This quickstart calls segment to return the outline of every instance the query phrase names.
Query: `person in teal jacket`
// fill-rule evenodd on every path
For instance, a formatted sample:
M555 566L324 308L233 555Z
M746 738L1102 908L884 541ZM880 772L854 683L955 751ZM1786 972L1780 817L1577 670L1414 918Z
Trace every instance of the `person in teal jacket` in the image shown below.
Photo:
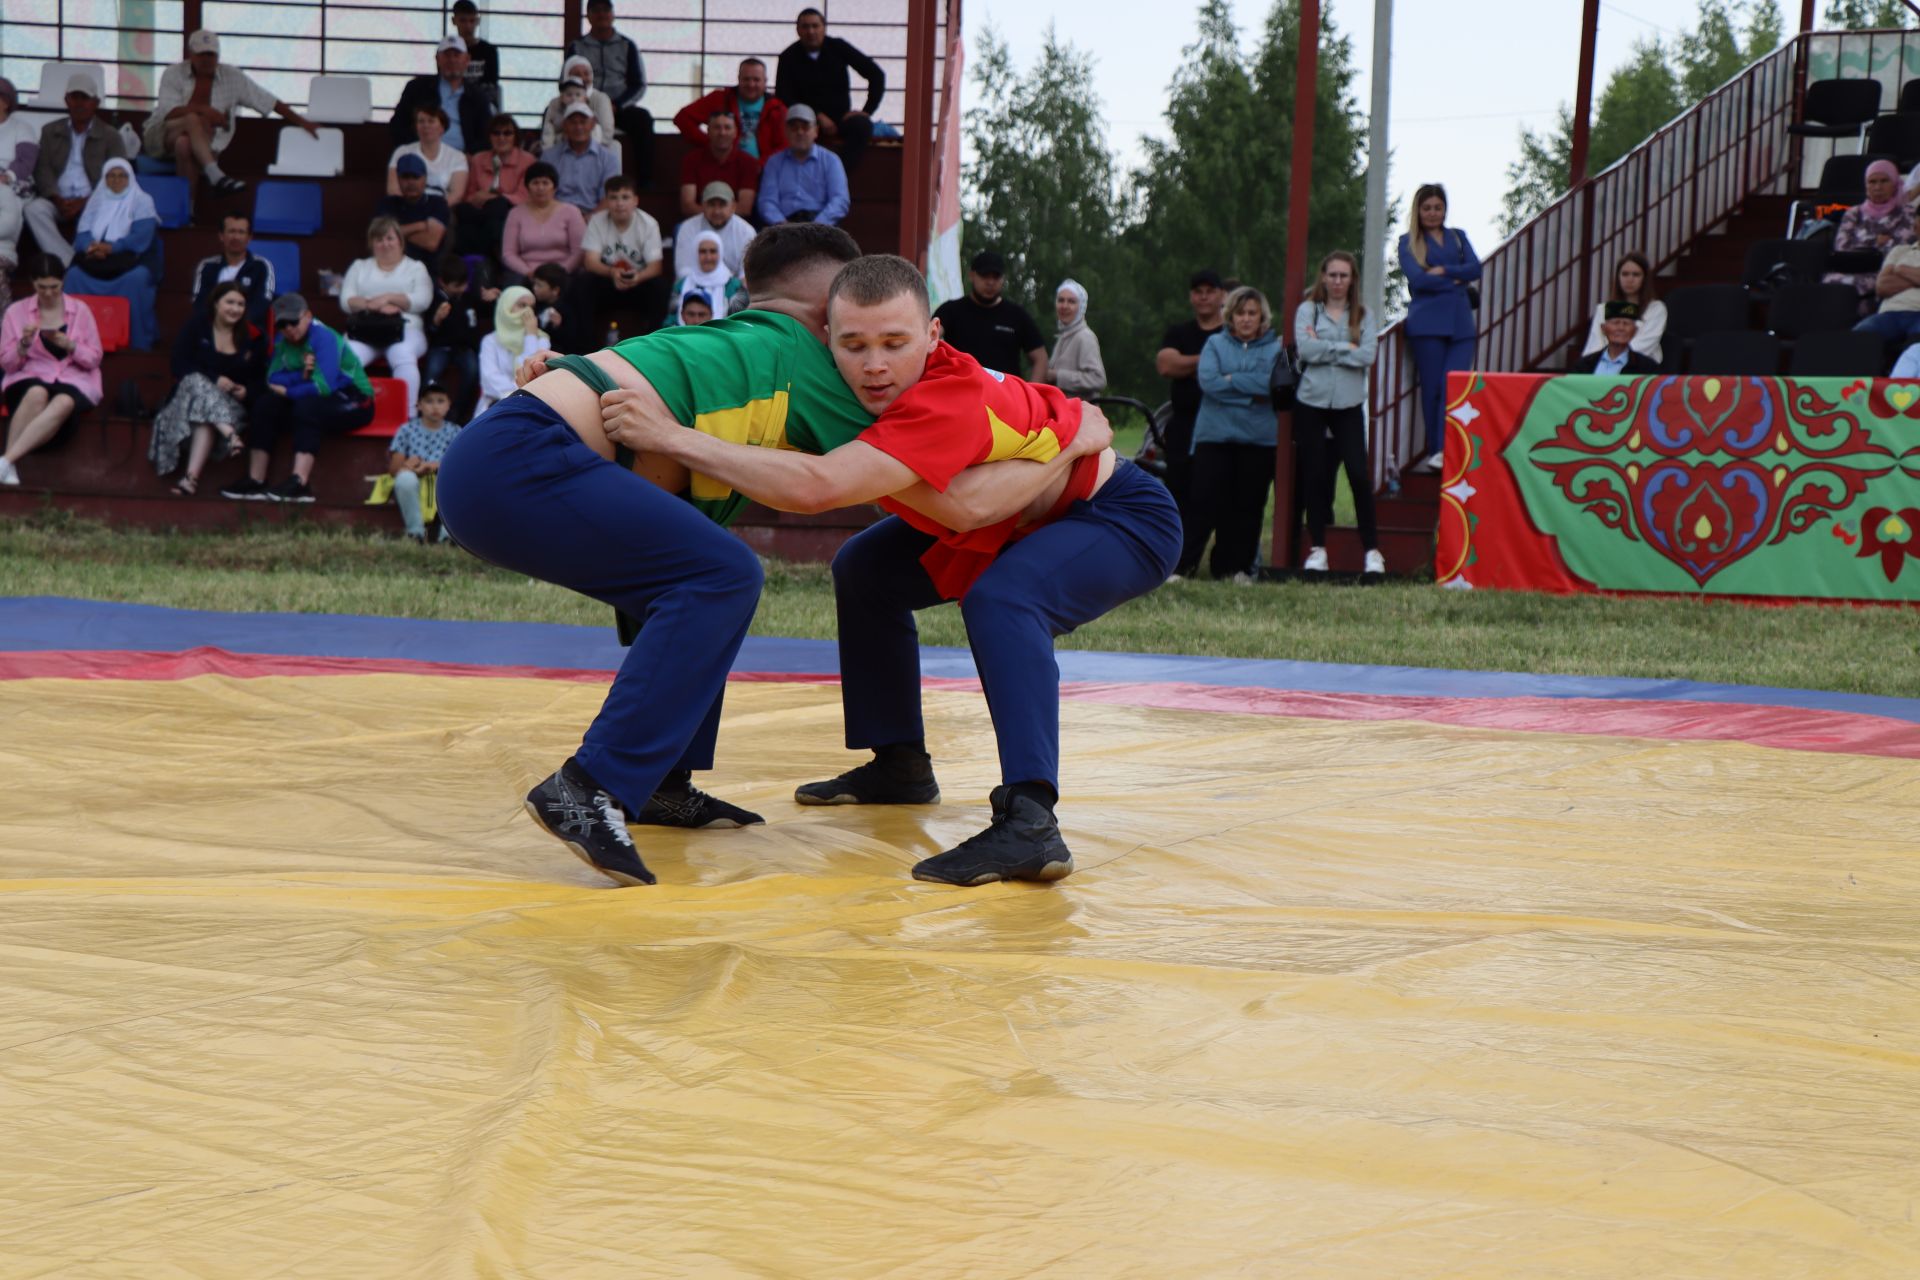
M314 318L301 294L288 292L279 296L270 308L275 340L267 371L266 392L252 408L245 438L250 451L248 477L220 491L228 499L309 503L315 500L309 482L317 450L326 436L346 433L371 423L374 411L372 386L360 361L342 336ZM292 473L281 484L269 487L265 481L271 457L281 434L292 432Z
M1193 432L1192 467L1187 508L1181 512L1186 535L1176 577L1193 575L1210 536L1214 545L1209 561L1212 577L1251 583L1258 551L1261 521L1275 470L1277 419L1271 396L1271 377L1282 346L1272 327L1270 304L1259 290L1243 286L1227 296L1225 328L1210 337L1201 352L1197 375L1202 397Z

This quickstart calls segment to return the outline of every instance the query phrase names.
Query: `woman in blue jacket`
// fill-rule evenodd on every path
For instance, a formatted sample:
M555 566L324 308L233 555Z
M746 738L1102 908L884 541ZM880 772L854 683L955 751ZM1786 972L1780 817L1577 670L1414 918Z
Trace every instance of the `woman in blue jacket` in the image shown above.
M65 289L72 294L119 296L129 302L129 339L132 346L145 351L155 344L157 289L162 269L156 205L140 187L130 164L123 159L109 160L81 215L74 243L75 253L65 280Z
M1443 460L1447 373L1471 369L1477 331L1468 287L1481 278L1482 266L1464 231L1444 226L1448 200L1443 186L1428 183L1416 189L1411 229L1398 240L1399 262L1412 294L1405 322L1420 389L1426 440L1424 467L1438 470Z
M1187 509L1183 511L1184 546L1175 577L1193 575L1211 534L1214 546L1209 560L1212 577L1250 584L1258 553L1261 523L1275 470L1277 420L1271 397L1272 372L1281 348L1278 335L1273 331L1268 300L1255 288L1235 289L1226 300L1227 325L1208 339L1200 355L1197 378L1202 395L1193 433L1192 466Z

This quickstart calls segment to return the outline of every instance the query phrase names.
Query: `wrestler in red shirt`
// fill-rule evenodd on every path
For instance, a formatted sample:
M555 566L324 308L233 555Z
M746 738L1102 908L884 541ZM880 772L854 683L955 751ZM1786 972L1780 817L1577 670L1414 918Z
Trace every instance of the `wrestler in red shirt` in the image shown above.
M878 420L858 439L818 457L734 443L683 429L616 391L602 398L608 435L638 452L660 453L777 509L811 512L876 500L895 514L850 539L833 562L848 747L874 749L874 761L795 792L801 804L936 803L940 796L924 744L914 611L958 599L994 724L1004 781L991 794L992 822L986 830L914 867L917 879L967 886L1006 879L1056 880L1074 865L1053 812L1058 795L1058 675L1052 640L1165 581L1180 550L1179 514L1162 484L1112 454L1104 417L1055 390L993 373L940 341L922 276L904 259L874 254L847 265L829 291L829 347L844 380ZM1035 467L1011 469L1003 491L944 507L959 517L944 526L914 510L971 464L1028 459Z

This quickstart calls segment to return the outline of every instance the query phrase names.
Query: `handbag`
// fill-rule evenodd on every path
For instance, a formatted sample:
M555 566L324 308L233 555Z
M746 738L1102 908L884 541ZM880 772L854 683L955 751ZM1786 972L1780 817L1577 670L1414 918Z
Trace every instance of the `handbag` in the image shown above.
M1477 285L1468 284L1465 291L1470 310L1476 312L1480 309L1481 295Z
M401 342L405 334L405 317L400 314L389 314L365 310L354 312L349 316L346 327L346 337L379 350Z
M1290 411L1295 407L1300 372L1297 351L1293 344L1282 344L1276 356L1270 377L1269 389L1272 405L1276 411Z

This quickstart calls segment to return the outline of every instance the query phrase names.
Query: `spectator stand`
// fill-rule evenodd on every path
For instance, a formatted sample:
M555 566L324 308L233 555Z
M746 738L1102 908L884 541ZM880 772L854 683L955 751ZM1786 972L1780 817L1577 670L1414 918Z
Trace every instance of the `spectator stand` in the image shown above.
M313 176L271 175L269 167L283 162L288 129L280 120L243 115L225 158L229 169L252 184L246 192L220 197L203 184L192 193L191 222L184 222L162 178L142 176L162 208L164 271L158 286L156 349L112 351L102 365L104 404L79 419L66 442L22 462L24 486L0 492L0 516L38 510L48 502L84 516L134 525L234 527L251 521L297 519L390 528L390 514L364 508L365 475L386 469L386 440L410 407L386 403L379 421L388 430L340 439L320 455L313 474L317 502L299 508L221 501L215 492L230 476L216 463L195 499L175 498L145 458L151 416L171 393L170 342L191 314L193 273L199 261L217 252L221 217L231 211L253 215L264 190L271 205L284 182L304 188L291 203L313 229L305 234L255 228L254 252L273 259L281 292L299 286L320 320L339 329L345 323L336 302L318 287L320 271L341 272L365 252L364 229L384 191L389 145L386 121L404 76L314 76L317 65L288 69L288 60L311 56L308 44L223 32L223 54L287 101L305 107L316 90L329 103L323 136L338 130L339 144L293 145L292 158ZM898 248L902 149L876 144L852 179L855 210L846 227L871 251ZM755 510L742 523L741 534L760 551L800 558L827 559L849 532L867 523L865 512L802 517ZM510 76L519 68L543 105L560 61L561 14L490 18ZM102 66L108 122L141 128L161 72L179 58L184 34L153 38L152 61ZM641 202L669 237L677 221L677 192L665 178ZM42 60L3 54L0 67L29 98L42 77ZM656 174L675 175L685 145L670 128L661 128L654 137ZM62 29L57 4L47 18L8 24L10 32L43 29L53 49L61 32L76 48L78 23ZM508 26L550 34L549 45L517 47L498 33ZM431 65L432 39L405 50L409 73ZM352 70L354 43L330 41L328 56L345 59L324 70ZM279 8L312 12L322 5L272 6L237 0L241 18ZM659 81L648 97L666 107L679 91ZM144 415L121 416L126 390L138 396ZM770 60L791 37L791 25L779 24L783 39L760 52ZM730 51L711 65L731 69L738 57ZM519 113L528 126L538 122L537 105ZM420 10L407 10L409 22L424 21ZM338 175L324 175L337 153ZM334 5L329 22L350 12Z
M1794 317L1768 311L1777 286L1819 283L1818 250L1796 250L1769 263L1789 267L1784 279L1750 282L1747 258L1758 242L1788 237L1797 199L1815 214L1854 204L1868 158L1860 152L1870 136L1901 150L1917 144L1908 125L1875 125L1887 113L1919 110L1920 31L1803 32L1751 66L1604 171L1541 212L1484 257L1476 369L1519 372L1561 370L1569 347L1581 343L1616 262L1631 249L1646 253L1655 265L1658 292L1669 304L1669 335L1675 334L1674 297L1691 287L1763 285L1746 293L1737 321L1712 332L1772 333L1779 373L1801 364L1800 344L1815 340L1806 358L1824 372L1843 350L1862 350L1862 344L1834 335L1834 313ZM1396 324L1383 333L1370 396L1373 465L1382 524L1404 522L1393 510L1400 501L1437 511L1439 479L1404 473L1421 451L1417 393L1404 334ZM1801 86L1835 78L1877 81L1878 114L1835 118L1831 135L1789 128L1803 119ZM1766 341L1714 341L1712 352L1764 364ZM1847 102L1874 96L1870 89L1836 95ZM1685 354L1676 368L1670 346L1667 370L1689 372ZM1330 533L1330 544L1352 534L1344 530Z

